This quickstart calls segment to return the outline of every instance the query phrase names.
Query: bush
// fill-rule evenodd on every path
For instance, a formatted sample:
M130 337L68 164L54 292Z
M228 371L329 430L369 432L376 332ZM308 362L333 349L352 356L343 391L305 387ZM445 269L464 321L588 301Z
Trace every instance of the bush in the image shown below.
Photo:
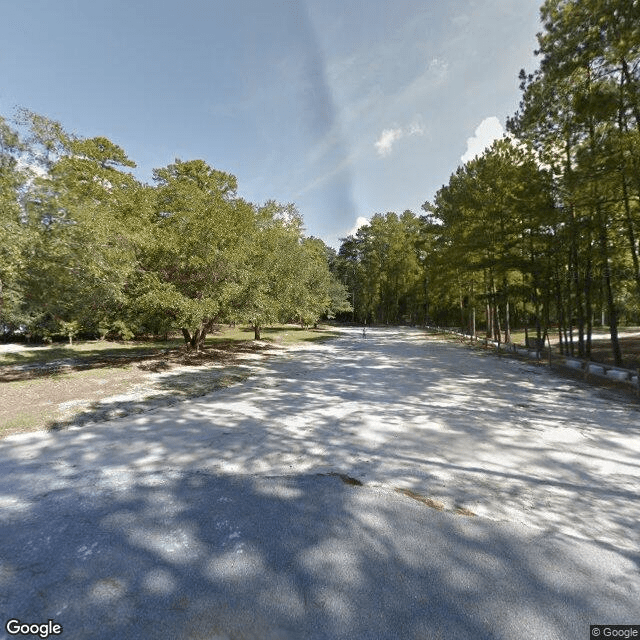
M99 328L101 337L104 339L105 337L111 339L127 341L133 339L134 334L124 321L120 320L116 320L111 322L106 333L103 337L104 324Z

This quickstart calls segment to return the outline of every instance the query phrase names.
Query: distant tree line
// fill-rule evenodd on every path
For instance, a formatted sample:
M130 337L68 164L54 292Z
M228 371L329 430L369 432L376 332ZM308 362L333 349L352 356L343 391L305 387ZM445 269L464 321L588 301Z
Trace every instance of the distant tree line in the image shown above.
M507 122L508 136L494 143L483 155L459 167L418 217L412 213L375 215L369 224L342 242L335 268L349 289L354 307L353 317L361 322L431 322L484 330L498 340L509 341L513 326L535 327L536 338L541 342L550 331L557 332L562 350L587 357L591 354L592 328L599 323L609 324L614 359L621 364L618 325L640 322L640 2L636 0L547 0L541 8L543 31L538 35L540 67L531 75L521 71L522 100L518 112Z
M59 123L24 109L11 121L0 116L0 332L10 336L20 331L39 341L65 335L70 340L79 335L127 339L137 335L165 335L178 330L191 348L200 348L207 334L219 323L250 323L259 339L261 328L276 322L295 322L306 326L350 308L345 288L328 270L335 253L320 240L303 236L303 220L294 206L270 201L258 206L238 197L236 177L208 166L203 160L180 161L153 171L153 186L139 182L128 169L136 166L120 147L103 137L85 139L66 132Z

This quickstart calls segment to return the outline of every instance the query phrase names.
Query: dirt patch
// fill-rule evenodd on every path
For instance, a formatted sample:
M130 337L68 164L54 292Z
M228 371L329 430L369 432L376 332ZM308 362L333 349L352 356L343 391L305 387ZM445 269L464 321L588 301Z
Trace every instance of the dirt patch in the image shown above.
M632 337L620 337L619 340L621 350L623 357L623 367L634 370L640 367L640 337L634 336ZM614 365L614 361L610 339L600 339L596 340L592 340L591 353L591 359L597 362Z
M142 353L114 363L112 359L95 357L70 363L63 363L52 370L50 362L43 368L31 368L21 371L11 367L0 367L3 401L0 410L0 437L21 432L46 429L60 429L71 425L107 420L172 404L183 399L197 397L242 381L248 377L247 366L239 366L245 361L254 357L260 359L273 345L261 343L240 343L230 342L217 344L197 353L176 349L152 356Z
M343 483L353 486L363 486L363 483L361 481L346 474L336 473L329 473L328 475L333 477L337 477L341 479Z
M424 496L420 494L409 489L401 488L396 488L395 491L420 502L426 505L439 511L443 511L445 509L445 505L441 502L437 500L430 498Z
M87 371L72 371L65 373L52 373L32 379L2 383L3 400L0 406L0 438L15 433L44 429L50 422L64 419L67 416L80 410L82 403L94 403L113 395L125 392L128 388L145 379L145 374L132 365L124 368L105 368Z
M445 505L441 501L424 496L410 489L404 488L396 488L395 491L422 503L429 507L439 511L445 511ZM466 507L460 506L456 506L452 509L454 514L474 517L477 515Z
M127 367L132 364L143 363L143 370L152 371L165 370L177 366L199 366L212 363L218 364L231 361L240 354L259 353L274 347L270 343L258 342L239 342L231 340L220 341L197 352L188 350L183 347L151 352L137 351L127 353L106 351L102 353L87 355L73 351L73 357L44 361L28 362L24 364L11 364L0 367L0 382L11 382L49 376L56 373L118 367Z

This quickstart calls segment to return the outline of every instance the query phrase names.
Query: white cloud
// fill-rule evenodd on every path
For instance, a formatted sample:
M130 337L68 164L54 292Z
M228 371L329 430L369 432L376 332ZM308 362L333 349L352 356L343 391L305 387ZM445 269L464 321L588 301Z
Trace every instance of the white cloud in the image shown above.
M482 154L495 140L501 138L504 134L504 130L497 117L491 116L483 120L476 129L474 137L468 138L466 151L461 157L461 161L465 164L477 156Z
M347 232L347 236L355 235L359 228L361 227L369 224L369 220L365 217L359 216L356 221L354 226Z
M449 66L447 61L439 58L433 58L429 63L428 70L433 76L439 80L445 80L448 76L448 68Z
M394 129L384 129L375 144L378 154L383 157L387 155L391 152L394 142L402 137L403 133L402 128L396 128Z
M416 121L410 125L407 131L407 135L411 136L418 135L424 135L424 128L420 121Z
M404 128L399 127L391 129L384 129L377 140L374 145L379 155L384 157L390 154L393 146L396 141L406 136L420 136L424 134L424 128L419 118Z

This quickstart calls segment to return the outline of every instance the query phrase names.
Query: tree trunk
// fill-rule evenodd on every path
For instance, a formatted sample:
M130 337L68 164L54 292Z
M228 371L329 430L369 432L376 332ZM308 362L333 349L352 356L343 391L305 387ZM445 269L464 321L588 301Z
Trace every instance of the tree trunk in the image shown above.
M192 335L187 328L181 328L185 343L189 348L198 351L200 351L204 345L206 336L217 322L217 318L211 318L202 321L200 326Z
M259 325L255 324L253 327L254 331L254 340L261 340L261 328Z
M603 262L604 274L604 280L607 308L609 316L609 320L611 343L615 365L621 367L622 365L622 357L619 343L617 311L614 298L612 285L608 251L608 244L606 234L606 229L603 223L601 223L599 233L601 257Z
M491 279L491 290L493 301L492 305L494 313L494 321L493 325L494 329L494 338L499 344L502 342L501 327L499 311L499 306L496 287L492 276Z
M570 315L569 326L569 345L571 357L575 355L575 351L574 338L573 336L574 332L573 321Z
M541 314L540 303L537 288L534 283L534 289L533 300L534 304L535 320L536 336L539 342L544 338L543 334L541 322ZM546 326L545 331L546 333Z
M511 343L510 315L510 307L508 298L505 302L505 316L504 339L504 343Z
M211 331L218 321L218 317L214 317L203 323L199 334L197 343L196 348L199 352L204 345L207 334Z
M613 292L610 263L607 220L600 201L600 195L597 182L593 180L591 195L596 216L601 263L604 271L604 281L607 306L609 316L611 343L615 366L622 366L622 357L619 343L617 321L617 311ZM597 156L597 145L595 135L595 126L593 117L590 117L588 122L589 140L589 148L591 156L594 160ZM590 83L590 74L586 77Z
M580 232L580 226L576 219L576 212L574 207L570 205L571 227L570 225L571 233L570 258L569 267L575 294L575 308L578 325L578 352L580 357L584 356L584 323L585 325L583 302L582 296L583 288L580 278L580 264L579 259L580 253L577 245ZM569 319L570 325L573 325L573 311L569 304ZM571 353L573 356L573 331L571 331ZM569 296L569 300L571 299L570 290L568 290Z
M585 308L587 320L587 329L585 347L585 356L588 360L591 356L593 318L592 269L591 229L589 230L588 237L588 252L585 267L584 288L585 286Z
M562 328L559 324L559 329L558 333L559 341L558 340L560 354L563 355L565 354L565 350L562 331Z
M621 173L623 195L627 236L634 269L634 277L639 294L640 292L640 261L639 261L636 241L632 218L628 191L625 174Z
M551 320L551 288L548 286L544 288L544 294L542 304L543 330L543 341L546 336L548 341L548 336Z
M640 292L640 265L631 210L629 191L629 186L627 182L627 176L629 172L633 177L634 171L628 172L624 149L621 149L620 156L620 165L619 169L625 214L625 219L627 236L634 269L634 277L639 294ZM618 128L622 137L628 130L625 117L625 110L624 91L625 81L629 81L629 72L626 61L623 57L623 73L620 80L620 102L618 112ZM637 164L634 161L636 182L640 188L640 183ZM640 113L637 107L637 103L634 103L636 119L640 117ZM640 129L640 119L635 123Z
M475 304L472 308L471 319L471 334L472 340L476 341L476 309Z
M510 313L509 294L508 285L506 276L503 281L503 285L505 294L505 316L504 339L504 343L511 343L511 324Z
M566 350L565 343L563 339L563 332L565 321L565 314L563 302L562 274L558 272L559 267L556 264L555 271L555 281L556 303L558 326L558 333L560 354L565 355Z
M471 337L472 341L476 339L476 311L474 291L474 284L472 279L471 283L469 303L471 307L470 328Z
M621 58L622 76L626 85L633 87L635 83L630 71L627 60L623 57ZM630 101L632 110L638 131L640 132L640 108L637 101L632 98ZM629 96L634 96L638 94L632 90Z

